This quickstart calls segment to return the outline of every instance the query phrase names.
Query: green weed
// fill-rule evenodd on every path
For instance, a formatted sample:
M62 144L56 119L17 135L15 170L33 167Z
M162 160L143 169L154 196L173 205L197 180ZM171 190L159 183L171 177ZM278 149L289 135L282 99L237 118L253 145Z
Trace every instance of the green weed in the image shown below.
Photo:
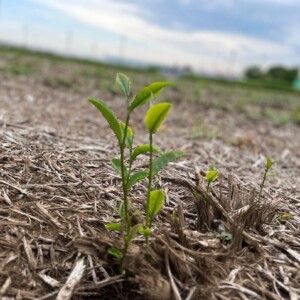
M265 169L265 171L263 177L262 182L260 186L260 189L258 197L258 201L260 204L261 200L262 190L263 190L265 183L265 181L267 177L267 175L273 164L272 160L269 158L267 158Z

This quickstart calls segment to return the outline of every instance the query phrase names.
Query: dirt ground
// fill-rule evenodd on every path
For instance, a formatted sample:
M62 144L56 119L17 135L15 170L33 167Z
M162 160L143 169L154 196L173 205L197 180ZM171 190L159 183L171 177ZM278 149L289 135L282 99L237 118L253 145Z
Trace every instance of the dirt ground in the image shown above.
M99 113L87 100L88 96L102 97L112 107L120 119L125 118L124 101L113 83L116 69L104 68L100 69L75 63L28 59L23 58L27 65L35 67L34 71L27 74L10 74L2 72L0 87L0 299L130 299L300 299L300 128L299 124L300 96L295 94L253 90L210 83L197 84L188 80L171 79L171 85L158 99L173 102L172 112L161 130L155 137L154 143L164 151L175 149L184 151L186 155L175 163L171 163L156 179L156 184L168 194L164 206L154 225L155 229L151 239L151 263L145 261L143 236L137 236L126 261L127 275L120 275L117 263L106 252L110 246L123 246L121 237L104 229L105 224L118 220L118 207L122 200L121 182L109 162L111 158L118 156L116 141ZM134 209L143 211L147 181L143 181L135 187L130 195ZM144 108L131 121L136 134L135 144L147 141L143 118ZM158 75L129 72L135 90L155 80L164 80ZM203 176L212 163L221 175L213 185L211 193L207 194ZM274 161L260 204L257 200L267 156ZM2 57L1 66L13 63L11 57ZM138 161L138 167L143 167L147 161L146 157Z

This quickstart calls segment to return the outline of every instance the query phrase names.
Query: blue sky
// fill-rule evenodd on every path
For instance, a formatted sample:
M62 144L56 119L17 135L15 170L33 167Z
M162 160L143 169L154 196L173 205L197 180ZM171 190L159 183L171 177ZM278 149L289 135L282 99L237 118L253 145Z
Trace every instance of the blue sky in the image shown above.
M98 58L113 57L162 64L183 66L188 65L201 72L240 74L245 67L256 64L266 67L273 64L300 65L300 0L176 0L172 1L162 0L134 0L130 1L114 0L1 0L0 29L0 40L17 44L74 55Z

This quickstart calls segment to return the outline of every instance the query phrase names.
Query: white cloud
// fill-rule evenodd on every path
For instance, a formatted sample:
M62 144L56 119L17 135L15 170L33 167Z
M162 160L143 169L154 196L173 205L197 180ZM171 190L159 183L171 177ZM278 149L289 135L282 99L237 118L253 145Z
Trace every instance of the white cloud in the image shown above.
M214 68L220 72L227 73L234 59L239 68L235 70L239 72L247 65L256 63L269 64L280 61L286 57L293 61L295 55L291 47L264 40L226 32L205 30L189 31L182 29L170 29L159 26L152 23L143 18L143 12L139 10L139 7L131 3L126 3L113 0L66 0L62 1L58 0L29 0L34 3L38 3L58 11L83 23L115 36L115 42L107 42L102 48L101 54L107 53L118 55L120 50L119 42L120 36L126 37L126 47L125 52L126 58L151 61L155 63L159 63L184 65L188 64L196 68L200 66L204 71ZM78 51L84 52L82 48L90 48L82 44ZM225 0L229 5L233 0ZM212 2L217 2L221 0L212 0ZM286 0L290 2L294 0Z

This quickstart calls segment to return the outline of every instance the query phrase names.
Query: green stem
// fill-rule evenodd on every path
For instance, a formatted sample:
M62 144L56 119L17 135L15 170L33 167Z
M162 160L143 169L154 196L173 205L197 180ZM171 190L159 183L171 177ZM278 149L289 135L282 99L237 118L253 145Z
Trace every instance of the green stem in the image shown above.
M268 168L266 168L263 178L260 188L259 197L258 195L258 200L259 204L261 202L261 198L262 192L266 178L268 172Z
M150 201L150 197L152 182L152 170L153 152L153 145L152 133L150 133L149 136L149 144L150 148L149 158L149 169L148 186L147 195L146 214L146 229L150 228L151 226L149 212ZM149 236L147 233L146 238L146 243L147 253L149 253Z
M149 136L149 143L150 147L149 159L149 171L148 186L147 197L146 214L146 228L149 228L150 223L149 216L150 195L151 191L152 181L152 170L153 152L153 147L152 145L153 141L152 137L152 133L150 133Z
M123 138L122 142L120 146L121 169L122 177L122 183L124 200L125 212L126 216L127 232L129 232L131 226L130 221L128 207L127 187L128 178L125 175L125 167L124 169L125 161L124 156L125 146L125 142L127 134L127 130L130 118L130 112L127 112L127 114L124 131Z
M132 153L133 151L131 150L133 150L131 146L129 150L129 155L130 159L128 171L128 179L130 179L131 172L132 166L133 161L131 159Z

